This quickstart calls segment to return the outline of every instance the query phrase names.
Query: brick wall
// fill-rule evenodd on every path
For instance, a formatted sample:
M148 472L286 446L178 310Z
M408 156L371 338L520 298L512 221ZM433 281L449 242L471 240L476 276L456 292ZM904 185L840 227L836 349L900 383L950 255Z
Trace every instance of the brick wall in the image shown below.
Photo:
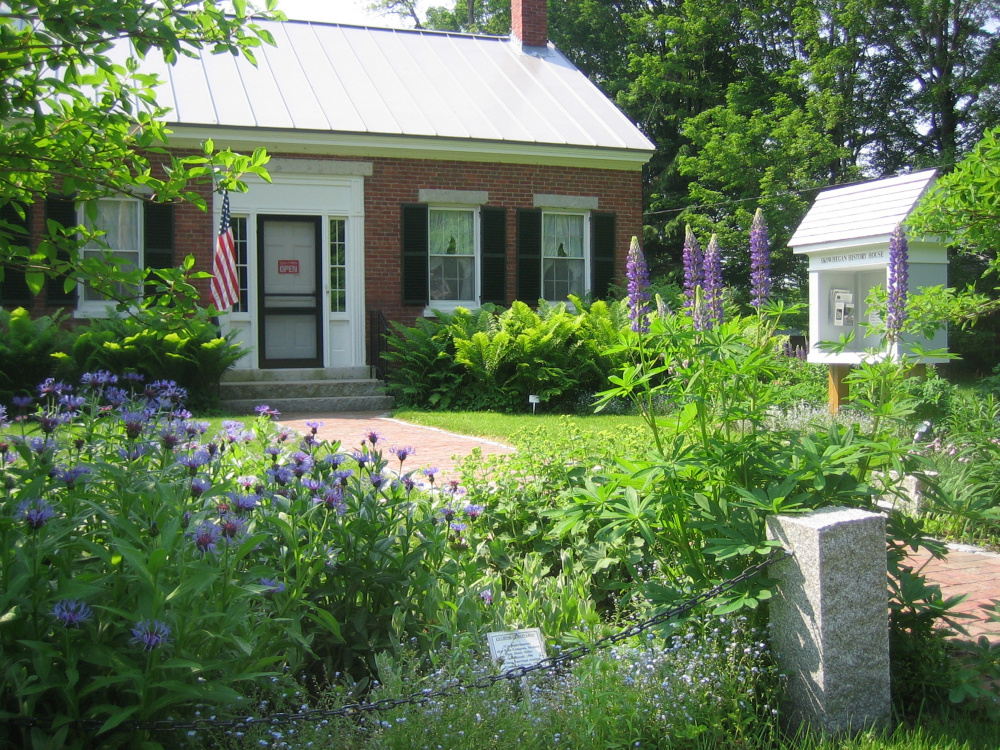
M410 324L423 313L423 307L403 306L401 283L401 204L418 202L420 188L487 191L489 195L488 205L507 209L507 300L512 301L516 286L516 208L532 208L534 193L579 196L598 196L598 211L616 214L616 267L619 278L623 275L630 237L642 234L641 172L532 165L357 157L373 163L373 175L365 179L365 238L366 310L380 310L389 318ZM205 213L190 204L178 204L175 213L175 257L177 264L187 254L195 254L198 270L211 271L211 255L216 228L211 213ZM31 309L34 315L49 314L55 310L46 304L44 293L36 298ZM44 225L43 205L33 206L32 231L37 234ZM204 184L196 187L208 204L212 205L210 185ZM207 279L195 282L205 302L209 299ZM291 158L317 158L274 152L273 156Z
M512 34L526 46L543 47L547 45L547 0L513 0L511 7Z

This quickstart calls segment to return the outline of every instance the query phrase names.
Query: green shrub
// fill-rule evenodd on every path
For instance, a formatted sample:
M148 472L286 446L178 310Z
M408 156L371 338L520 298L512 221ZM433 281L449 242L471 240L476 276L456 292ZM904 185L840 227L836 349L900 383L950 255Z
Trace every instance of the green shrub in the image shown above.
M21 395L33 392L36 385L48 377L56 375L59 368L59 361L52 355L68 351L72 336L63 326L66 317L61 313L32 319L26 309L20 307L10 312L0 309L0 402L7 401L14 395Z
M473 313L461 307L452 313L437 313L437 320L420 319L411 327L393 324L389 338L390 350L386 357L392 364L388 385L401 406L521 412L530 409L528 395L537 395L549 410L571 410L582 395L588 396L602 386L608 373L618 362L605 353L608 343L617 338L617 332L625 318L620 305L572 299L577 312L570 311L565 304L541 304L537 311L518 301L505 311L488 305Z

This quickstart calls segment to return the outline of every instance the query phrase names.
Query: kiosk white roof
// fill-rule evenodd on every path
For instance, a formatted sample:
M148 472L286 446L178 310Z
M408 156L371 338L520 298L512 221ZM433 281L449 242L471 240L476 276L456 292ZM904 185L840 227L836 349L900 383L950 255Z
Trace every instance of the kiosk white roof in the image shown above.
M831 249L842 243L847 245L889 236L898 223L906 219L918 201L934 181L937 171L932 169L849 186L835 188L821 192L788 243L798 254L820 249Z

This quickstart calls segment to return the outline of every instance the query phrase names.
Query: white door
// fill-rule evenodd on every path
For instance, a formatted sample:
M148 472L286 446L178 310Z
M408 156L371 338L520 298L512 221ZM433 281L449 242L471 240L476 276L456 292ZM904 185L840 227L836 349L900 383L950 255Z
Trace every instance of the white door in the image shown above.
M258 218L258 249L260 300L260 367L314 367L322 365L323 346L321 320L321 267L319 251L321 240L320 217L262 216Z

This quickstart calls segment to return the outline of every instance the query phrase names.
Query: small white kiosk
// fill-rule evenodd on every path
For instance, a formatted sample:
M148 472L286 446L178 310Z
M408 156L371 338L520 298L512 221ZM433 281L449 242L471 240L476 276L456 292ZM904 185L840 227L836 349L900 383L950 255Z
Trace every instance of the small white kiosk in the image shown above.
M805 254L809 260L809 362L829 364L830 368L830 410L835 413L846 394L843 378L852 366L862 362L868 350L879 347L881 342L876 335L867 336L863 324L873 321L877 313L866 308L865 300L870 290L877 285L888 288L889 237L898 224L905 220L935 179L936 170L928 170L861 184L831 189L820 193L789 242L795 254ZM947 284L947 254L944 242L908 237L909 275L908 287L911 294L921 287ZM834 353L818 348L821 341L836 341L852 329L856 335L849 351ZM931 340L922 342L927 349L941 349L947 347L947 331L943 326ZM946 361L928 357L921 360L922 364ZM886 351L887 356L896 356L898 351Z

